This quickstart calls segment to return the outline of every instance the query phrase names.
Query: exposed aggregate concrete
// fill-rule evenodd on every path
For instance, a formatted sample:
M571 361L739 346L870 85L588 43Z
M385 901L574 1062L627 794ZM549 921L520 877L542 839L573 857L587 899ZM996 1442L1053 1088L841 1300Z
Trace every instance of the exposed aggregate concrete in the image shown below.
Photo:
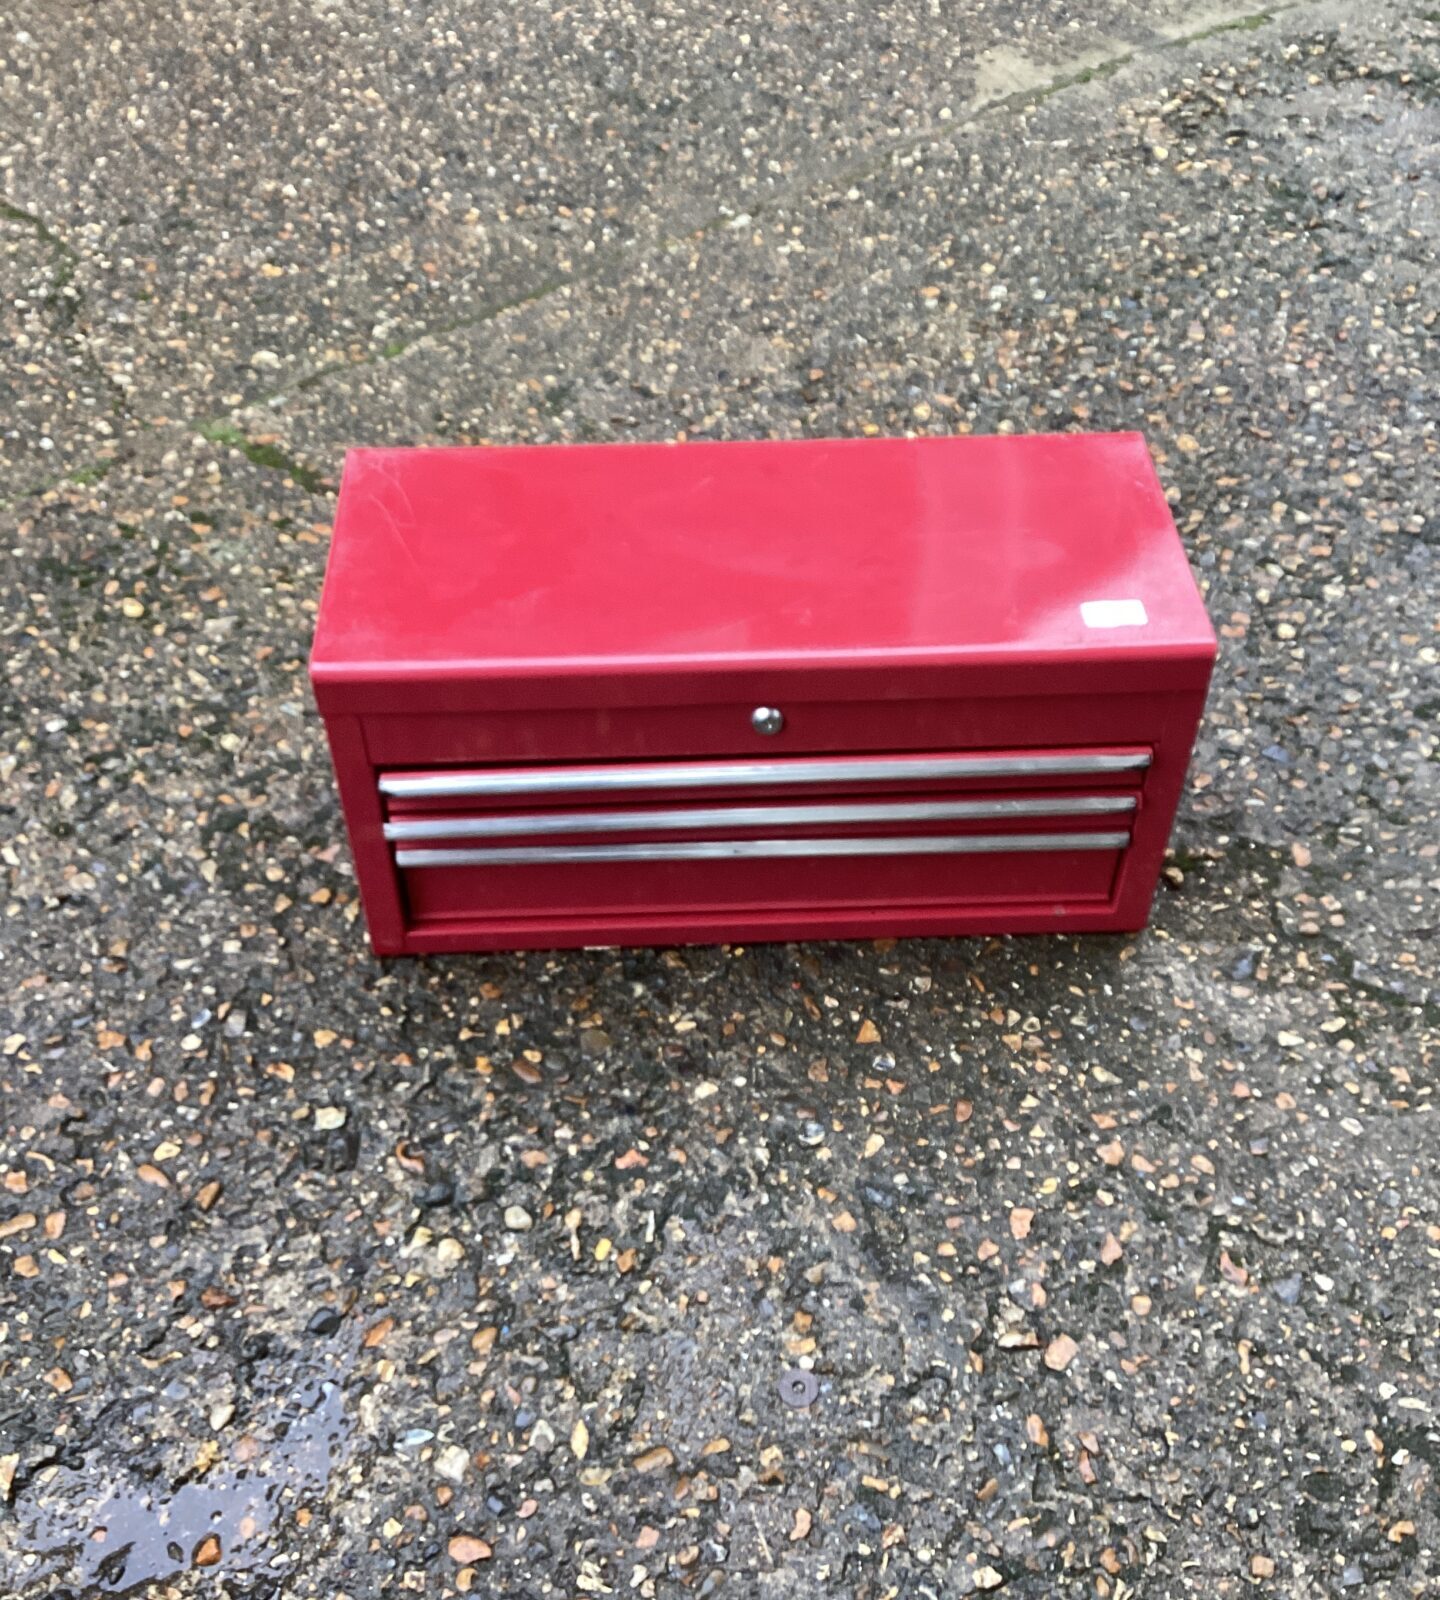
M1436 473L1440 16L1420 5L1298 5L1257 20L1118 6L714 10L265 4L196 10L34 7L0 36L4 558L0 1139L0 1588L5 1594L496 1595L1212 1596L1434 1593L1440 1143L1431 1131L1437 1058ZM304 660L345 444L1126 428L1147 432L1222 639L1222 661L1152 928L1142 936L536 954L381 964L369 956ZM819 1381L808 1406L781 1399L795 1369Z

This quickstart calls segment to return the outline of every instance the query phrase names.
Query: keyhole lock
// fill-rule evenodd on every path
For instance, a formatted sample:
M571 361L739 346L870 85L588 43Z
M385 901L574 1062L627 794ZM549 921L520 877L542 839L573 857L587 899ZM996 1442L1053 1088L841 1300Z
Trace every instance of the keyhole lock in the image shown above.
M777 708L768 706L759 706L751 713L752 728L759 734L766 736L774 736L781 732L785 724L784 714Z

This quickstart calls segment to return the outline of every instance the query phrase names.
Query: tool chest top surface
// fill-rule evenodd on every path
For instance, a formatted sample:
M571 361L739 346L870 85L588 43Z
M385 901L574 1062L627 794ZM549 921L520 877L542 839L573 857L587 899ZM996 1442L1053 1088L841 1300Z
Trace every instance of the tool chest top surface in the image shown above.
M1204 682L1215 643L1142 436L1118 434L821 441L353 450L347 458L312 659L316 688L377 682L821 666L848 667L1162 660Z

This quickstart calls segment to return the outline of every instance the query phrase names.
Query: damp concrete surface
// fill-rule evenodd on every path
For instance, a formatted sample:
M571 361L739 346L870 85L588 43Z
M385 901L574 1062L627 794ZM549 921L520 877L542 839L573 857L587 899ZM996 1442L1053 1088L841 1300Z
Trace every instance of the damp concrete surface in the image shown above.
M1436 483L1440 15L1431 4L1287 4L1259 13L1161 3L561 6L245 0L224 7L18 3L0 20L0 662L0 1592L10 1597L751 1596L943 1597L1424 1596L1436 1593L1440 1258ZM845 436L1142 429L1221 640L1221 660L1149 930L1137 935L537 953L382 962L370 956L305 659L347 444Z

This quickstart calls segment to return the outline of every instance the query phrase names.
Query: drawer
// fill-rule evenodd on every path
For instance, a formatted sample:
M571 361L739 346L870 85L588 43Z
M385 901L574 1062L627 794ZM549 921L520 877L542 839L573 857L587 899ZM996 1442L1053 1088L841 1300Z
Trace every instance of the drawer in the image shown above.
M868 796L883 790L912 791L918 786L962 790L991 786L1048 793L1058 789L1097 788L1138 792L1153 756L1147 746L1130 746L854 755L829 758L788 757L734 761L614 762L576 767L568 764L384 771L377 784L389 810L403 812L435 804L447 808L523 799L527 803L553 802L565 796L601 803L617 795L680 796L743 794L808 794L852 788Z
M1152 753L1146 748L1088 748L908 753L880 756L386 771L379 776L384 838L397 872L408 920L416 929L491 920L629 916L682 909L699 914L899 906L947 908L1102 905L1110 898L1142 801Z
M1098 832L1081 834L925 839L920 836L833 840L756 840L741 846L674 844L646 848L627 858L617 846L536 862L513 852L496 852L487 866L446 865L403 869L404 890L415 924L421 929L447 920L584 915L603 918L665 909L729 915L758 909L813 912L829 908L1101 905L1108 900L1128 835Z
M746 699L536 710L435 711L366 715L362 720L367 757L377 769L529 763L663 761L673 757L770 758L790 755L1063 745L1083 726L1086 743L1128 745L1165 723L1174 701L1158 688L1074 699L1053 692L1004 698L937 696L898 700L800 699L772 681ZM751 717L759 705L777 705L785 717L782 731L769 737L756 732Z

